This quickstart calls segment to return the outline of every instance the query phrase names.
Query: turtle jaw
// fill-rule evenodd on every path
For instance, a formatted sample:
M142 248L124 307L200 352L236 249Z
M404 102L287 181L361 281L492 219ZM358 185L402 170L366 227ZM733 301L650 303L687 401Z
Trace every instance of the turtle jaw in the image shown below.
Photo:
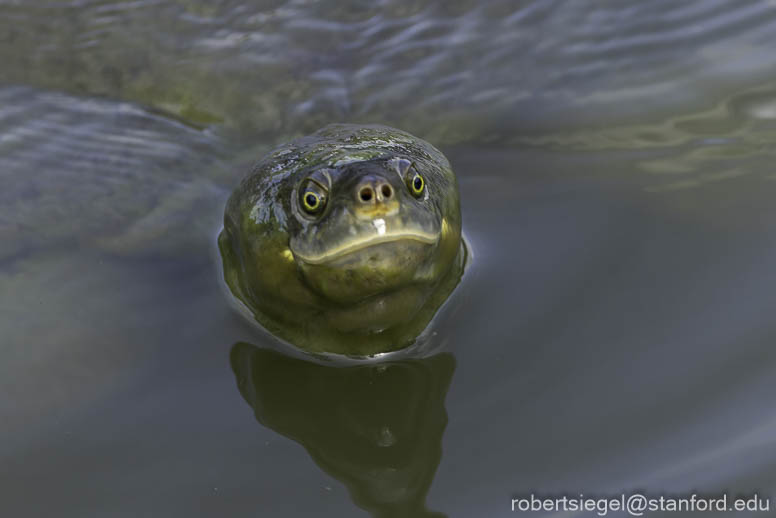
M296 259L304 280L311 290L325 299L341 305L354 304L380 294L391 293L415 284L421 284L430 280L438 238L432 235L394 234L389 236L371 236L334 249L323 257L314 257L310 260L295 253Z
M384 225L377 224L378 233L344 242L335 247L323 251L317 254L306 254L302 252L293 252L297 260L309 265L319 265L329 263L335 263L341 259L347 260L349 256L355 256L370 249L378 254L380 253L380 245L392 243L413 242L429 245L435 245L439 239L440 235L419 230L411 231L397 231L389 233L384 233ZM381 222L384 220L375 220Z

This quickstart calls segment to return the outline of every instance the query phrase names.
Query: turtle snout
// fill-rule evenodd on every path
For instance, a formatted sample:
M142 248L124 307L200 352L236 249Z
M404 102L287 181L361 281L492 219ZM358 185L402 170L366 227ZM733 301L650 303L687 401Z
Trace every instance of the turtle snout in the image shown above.
M359 216L368 217L384 216L392 214L398 211L399 203L394 188L388 180L380 176L374 175L369 175L356 184L354 195L355 195L357 212Z
M366 178L356 186L356 199L361 204L372 205L380 203L386 203L394 196L394 192L393 188L388 181L379 177L371 176Z

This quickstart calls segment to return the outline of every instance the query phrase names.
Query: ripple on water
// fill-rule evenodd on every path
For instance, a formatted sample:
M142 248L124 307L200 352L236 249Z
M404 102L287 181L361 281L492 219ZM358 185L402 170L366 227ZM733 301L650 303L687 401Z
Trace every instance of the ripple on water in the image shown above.
M573 125L629 116L688 103L701 103L720 80L739 83L754 80L776 62L769 38L776 27L776 5L765 1L736 2L735 8L720 0L629 2L558 2L553 0L428 3L396 0L372 3L277 1L252 6L236 0L214 3L201 0L183 3L158 0L129 2L1 3L0 32L13 44L0 46L5 80L128 99L155 106L207 124L217 121L269 139L283 140L290 134L308 132L329 121L378 121L402 127L442 144L476 140L484 134L506 135L515 131Z
M0 259L12 257L30 249L55 247L67 243L102 243L116 250L129 251L144 239L161 238L165 232L172 232L153 247L160 251L200 241L210 237L202 222L188 217L192 210L211 208L222 197L216 179L223 169L220 161L224 151L218 139L207 133L193 129L130 104L83 98L19 87L0 88L0 234L4 243L0 251Z

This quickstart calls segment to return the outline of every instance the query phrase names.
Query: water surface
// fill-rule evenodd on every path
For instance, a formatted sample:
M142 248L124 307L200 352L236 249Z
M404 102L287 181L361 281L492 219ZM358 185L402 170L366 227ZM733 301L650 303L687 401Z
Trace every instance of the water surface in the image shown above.
M0 514L11 516L509 516L511 496L518 493L566 494L769 492L776 484L775 348L776 172L776 71L771 43L776 33L774 2L521 2L447 2L440 5L392 0L373 4L326 2L0 1L0 408ZM427 138L445 151L459 176L465 229L475 261L435 323L436 357L337 370L277 357L274 342L231 310L220 282L213 245L226 197L252 161L278 142L334 121L387 123Z

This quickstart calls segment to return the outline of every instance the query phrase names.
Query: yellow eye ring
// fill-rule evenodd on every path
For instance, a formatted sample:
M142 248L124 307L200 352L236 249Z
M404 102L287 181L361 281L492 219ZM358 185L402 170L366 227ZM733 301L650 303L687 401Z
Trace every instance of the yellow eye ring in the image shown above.
M423 193L425 186L425 182L423 178L420 174L416 172L408 182L410 190L414 196L419 197Z
M311 191L306 191L302 197L303 206L306 211L312 213L318 211L321 206L321 200L319 196L315 193Z

